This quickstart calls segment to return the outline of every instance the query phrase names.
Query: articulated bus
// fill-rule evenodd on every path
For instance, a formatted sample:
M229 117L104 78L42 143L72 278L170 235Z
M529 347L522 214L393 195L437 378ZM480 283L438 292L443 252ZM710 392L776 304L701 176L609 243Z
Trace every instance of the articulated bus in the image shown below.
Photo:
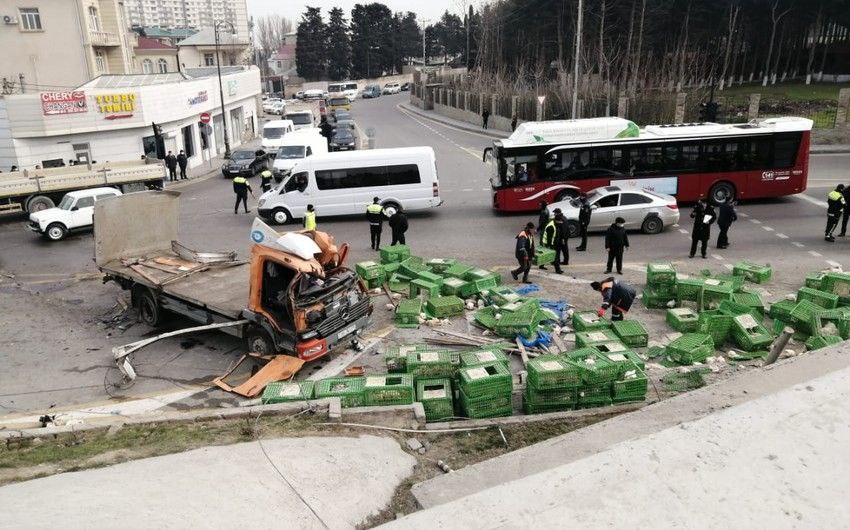
M732 199L777 197L803 192L807 185L810 137L813 122L809 119L792 117L771 118L744 124L722 124L708 123L648 126L641 130L633 122L620 118L601 118L522 123L507 139L494 141L494 145L484 150L484 161L491 165L491 181L494 209L509 212L536 211L541 200L552 203L601 186L627 185L676 196L680 202L690 202L705 197L718 204Z

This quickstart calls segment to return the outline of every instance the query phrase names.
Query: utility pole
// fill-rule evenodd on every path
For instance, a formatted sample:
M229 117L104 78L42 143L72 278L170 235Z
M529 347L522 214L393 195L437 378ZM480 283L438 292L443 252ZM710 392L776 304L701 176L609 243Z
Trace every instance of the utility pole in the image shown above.
M578 0L578 11L576 31L575 56L574 59L574 74L572 100L572 119L576 119L577 107L579 65L583 19L583 0Z
M222 121L225 149L224 158L229 158L231 154L229 137L225 112L225 108L221 75L219 45L219 27L223 25L228 25L234 35L236 31L232 23L228 21L219 21L214 24L214 31L216 55L216 61L217 73L220 95L220 100Z
M422 20L422 37L423 67L423 71L427 64L426 49L426 30L427 24L430 20Z

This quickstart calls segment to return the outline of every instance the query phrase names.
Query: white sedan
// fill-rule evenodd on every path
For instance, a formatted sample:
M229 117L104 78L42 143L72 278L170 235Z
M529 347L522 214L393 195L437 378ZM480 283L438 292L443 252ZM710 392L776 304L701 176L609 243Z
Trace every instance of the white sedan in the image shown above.
M401 87L399 83L386 83L383 88L382 91L383 94L397 94L401 92Z
M93 224L93 211L95 202L121 195L119 190L108 187L101 187L70 192L65 195L57 207L45 209L31 214L29 218L29 228L34 232L52 241L62 240L70 231L92 228Z
M625 229L640 230L648 234L659 234L664 228L678 223L680 215L675 197L638 188L615 186L605 186L590 191L587 195L587 199L591 206L592 212L588 231L604 231L619 217L625 218ZM579 199L568 199L550 204L548 210L551 218L555 209L560 209L565 217L570 237L578 237L579 231Z

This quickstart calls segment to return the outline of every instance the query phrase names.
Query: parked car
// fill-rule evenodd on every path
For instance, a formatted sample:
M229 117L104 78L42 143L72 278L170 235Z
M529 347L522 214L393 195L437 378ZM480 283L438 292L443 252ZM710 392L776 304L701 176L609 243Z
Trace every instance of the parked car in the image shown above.
M382 89L383 94L397 94L401 92L401 88L399 83L393 82L395 83L386 83Z
M285 113L286 109L286 105L284 101L279 100L272 103L263 106L264 111L268 114L281 115Z
M381 96L381 88L377 85L368 85L362 90L361 97L364 99L376 98Z
M680 215L675 197L650 191L635 187L607 186L593 189L586 196L593 210L588 231L604 231L620 216L626 220L625 229L638 229L648 234L659 234L664 228L678 223ZM578 217L579 213L579 203L577 197L549 204L548 209L551 217L556 207L561 210L567 221L569 237L577 237L579 233Z
M224 178L233 178L237 176L251 177L270 167L271 165L269 154L262 150L236 150L231 153L231 157L225 161L221 168Z
M29 218L29 228L34 232L52 241L62 240L69 232L91 228L93 224L93 214L95 202L123 194L118 190L110 187L101 187L70 192L65 195L58 206L42 210L31 214Z
M400 88L401 91L409 91L410 89L411 84L410 82L406 82L402 84Z
M356 150L358 140L357 136L353 130L346 128L339 128L334 133L329 144L331 151L339 151Z

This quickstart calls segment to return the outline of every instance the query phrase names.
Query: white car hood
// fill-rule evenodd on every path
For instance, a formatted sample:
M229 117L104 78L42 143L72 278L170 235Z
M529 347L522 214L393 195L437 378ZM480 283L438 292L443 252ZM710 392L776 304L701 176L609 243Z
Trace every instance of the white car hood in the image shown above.
M297 158L295 159L275 159L273 166L274 169L284 171L289 171L300 161L304 158Z
M62 209L57 207L53 207L30 214L29 220L41 224L55 220L62 219L67 215L68 211Z

